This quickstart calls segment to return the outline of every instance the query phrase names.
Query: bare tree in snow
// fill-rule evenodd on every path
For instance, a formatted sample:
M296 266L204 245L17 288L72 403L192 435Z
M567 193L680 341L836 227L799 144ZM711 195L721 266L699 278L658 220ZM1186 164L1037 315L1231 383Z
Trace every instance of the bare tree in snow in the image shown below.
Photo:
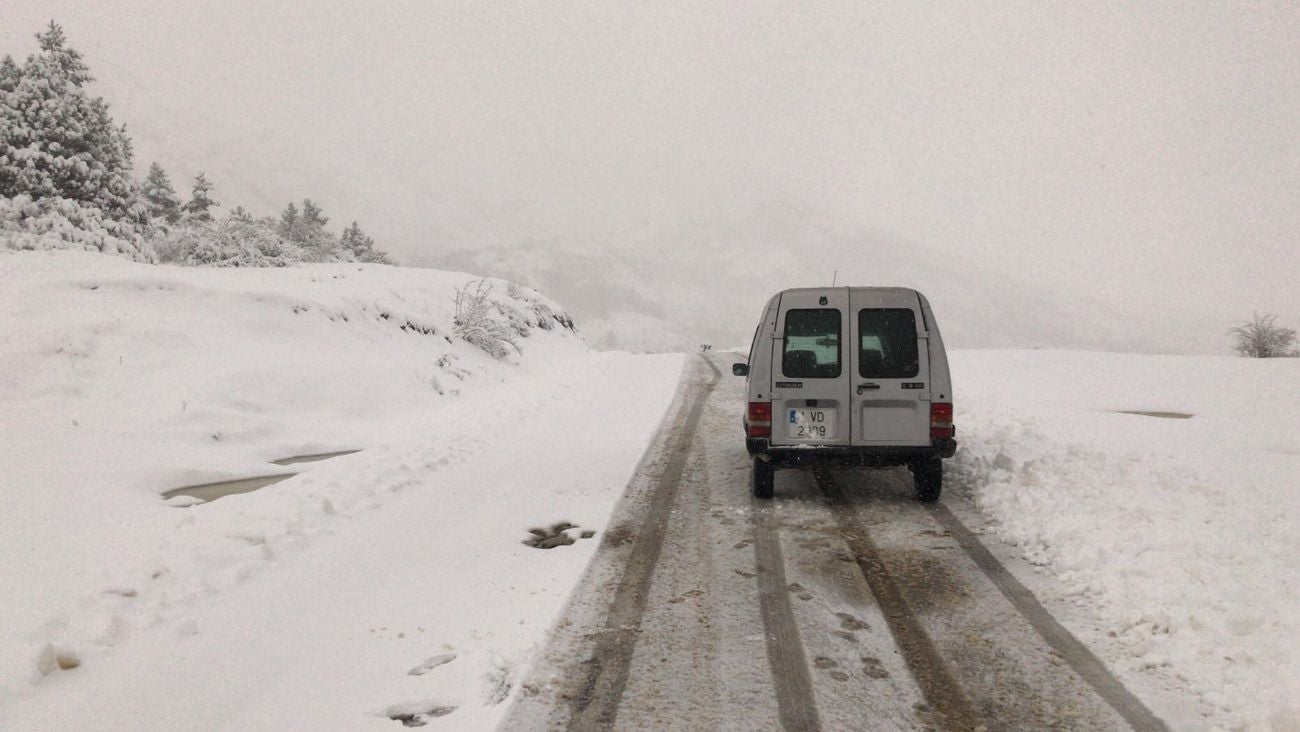
M1255 313L1252 321L1247 321L1229 330L1235 340L1234 348L1241 356L1257 358L1294 357L1300 354L1296 349L1297 335L1294 329L1281 326L1276 323L1277 316L1273 314L1260 315Z

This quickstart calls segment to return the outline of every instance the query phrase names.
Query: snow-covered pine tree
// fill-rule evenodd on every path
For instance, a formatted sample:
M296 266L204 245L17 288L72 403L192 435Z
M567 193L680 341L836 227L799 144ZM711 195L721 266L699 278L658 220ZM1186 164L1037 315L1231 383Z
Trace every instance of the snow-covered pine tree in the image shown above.
M67 46L67 39L61 27L52 20L45 31L36 35L41 51L49 57L58 67L62 77L79 88L93 79L80 52Z
M363 232L355 220L351 225L344 230L340 240L340 249L350 252L357 262L378 263L389 264L391 262L385 253L376 249L374 240Z
M280 236L291 241L299 242L299 213L295 204L291 201L281 214L277 230Z
M352 252L357 257L358 261L363 261L359 255L366 249L366 237L355 220L352 224L344 229L340 238L340 249Z
M0 195L8 197L16 190L18 170L13 157L14 150L13 139L16 135L14 126L17 122L16 110L12 106L14 102L10 95L20 83L22 70L7 53L0 61Z
M0 158L0 196L28 195L33 199L62 198L94 206L115 222L137 222L137 193L131 176L132 148L124 127L115 127L103 98L91 98L82 86L93 79L79 52L67 46L62 28L52 22L45 32L36 35L41 51L29 57L20 71L12 61L0 63Z
M181 219L182 204L171 183L168 176L157 162L151 164L148 175L141 187L141 193L150 216L156 222L164 221L168 224L175 224Z
M304 199L302 211L302 222L304 226L308 231L315 230L322 230L328 222L328 217L325 217L321 208L314 202L310 199Z
M12 92L17 85L21 75L21 70L10 55L6 55L0 61L0 92Z
M320 206L310 199L304 199L294 236L290 238L301 246L307 260L317 262L347 261L352 258L340 249L338 239L324 228L330 219L324 215Z
M210 209L220 204L213 200L210 194L213 189L212 183L207 180L204 173L200 172L195 178L192 188L191 198L183 207L182 211L185 218L190 221L203 222L213 221Z

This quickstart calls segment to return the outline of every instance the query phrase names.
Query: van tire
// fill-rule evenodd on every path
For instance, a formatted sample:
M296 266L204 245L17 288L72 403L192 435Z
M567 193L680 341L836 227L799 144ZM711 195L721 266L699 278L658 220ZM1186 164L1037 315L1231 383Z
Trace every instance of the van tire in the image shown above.
M942 460L938 458L929 458L914 462L909 466L913 475L916 494L918 501L925 503L932 503L939 499L942 488Z
M774 492L774 482L775 468L770 462L756 458L753 460L752 483L753 497L761 499L772 499Z

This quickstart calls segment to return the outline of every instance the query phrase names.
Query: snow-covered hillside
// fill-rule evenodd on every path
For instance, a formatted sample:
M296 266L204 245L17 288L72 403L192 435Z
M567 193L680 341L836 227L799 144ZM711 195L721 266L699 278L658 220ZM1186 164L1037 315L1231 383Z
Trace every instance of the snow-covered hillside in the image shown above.
M597 543L591 540L546 553L519 544L530 528L565 521L600 530L673 395L682 357L595 353L570 331L560 306L533 291L491 281L495 318L515 332L520 350L498 361L456 335L454 295L473 275L375 265L319 265L249 270L172 268L82 252L0 252L0 492L6 499L0 518L0 729L139 729L236 728L293 728L349 710L344 728L389 728L403 704L459 707L457 721L481 729L500 711L495 704L553 618ZM160 493L187 484L282 472L300 474L275 486L190 507ZM280 468L271 459L351 449L362 452L326 461ZM309 699L316 694L337 700L310 710L277 706L277 699ZM577 438L591 449L579 463L556 455ZM429 658L456 661L435 669Z
M1144 668L1173 676L1200 694L1204 704L1191 715L1193 728L1294 730L1300 718L1300 516L1300 359L1257 359L1038 351L955 351L952 361L961 449L949 474L954 491L969 490L977 506L994 521L996 533L1061 582L1062 591L1100 620L1099 631L1089 643L1108 648L1110 661L1135 679Z

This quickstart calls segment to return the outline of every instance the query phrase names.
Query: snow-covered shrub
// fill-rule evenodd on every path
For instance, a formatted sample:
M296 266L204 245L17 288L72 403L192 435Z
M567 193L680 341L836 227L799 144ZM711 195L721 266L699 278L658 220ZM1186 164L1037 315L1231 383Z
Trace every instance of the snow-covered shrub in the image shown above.
M454 331L465 341L480 348L496 359L502 359L512 351L521 352L516 340L517 332L508 321L501 317L502 308L491 298L492 286L485 278L468 283L456 291L455 302Z
M533 326L550 332L557 324L572 331L575 327L571 318L562 311L558 312L543 301L541 294L534 289L525 287L514 281L509 281L507 287L507 294L511 299L523 303L532 310L533 318L531 319L515 310L498 304L502 314L507 316L520 335L526 337Z
M303 261L302 249L278 235L271 224L265 221L232 215L218 221L194 221L171 228L155 245L160 261L191 266L244 267L279 267Z
M344 241L350 246L340 246L340 239L317 225L302 225L292 204L280 221L270 218L254 219L241 208L237 208L222 220L206 221L189 215L183 216L177 225L158 227L153 246L162 262L194 266L278 267L301 262L356 262L391 263L385 254L373 248L373 240L363 234L355 223L346 231ZM286 235L286 230L303 241Z
M125 256L137 261L155 262L155 254L149 242L142 233L143 227L128 221L119 221L108 217L98 207L62 197L45 197L35 200L26 193L10 197L0 197L0 247L23 250L78 249Z

